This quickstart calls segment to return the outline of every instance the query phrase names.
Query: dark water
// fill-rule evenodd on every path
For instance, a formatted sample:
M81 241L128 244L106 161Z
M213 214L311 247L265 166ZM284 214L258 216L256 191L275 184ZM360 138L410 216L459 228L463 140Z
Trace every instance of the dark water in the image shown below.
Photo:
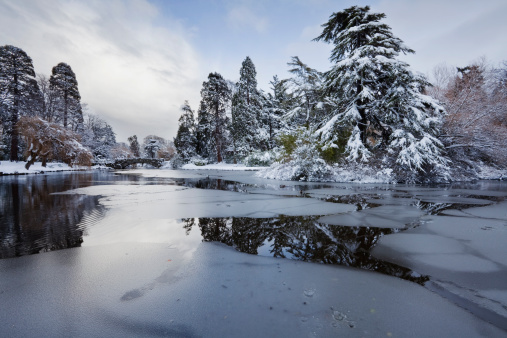
M81 246L86 226L101 217L104 210L98 203L98 197L82 195L59 195L55 193L92 185L109 184L113 182L135 182L141 180L138 176L128 175L117 175L104 171L85 172L51 173L41 175L11 176L0 176L0 249L0 259Z
M239 217L221 218L197 218L183 219L185 229L189 232L195 227L199 228L203 241L220 242L229 245L242 252L257 255L270 256L326 264L350 266L394 276L423 285L429 280L428 276L422 276L406 268L372 257L370 251L382 236L399 231L398 229L389 229L358 227L332 226L317 223L319 217L313 216L279 216L281 217L263 219Z

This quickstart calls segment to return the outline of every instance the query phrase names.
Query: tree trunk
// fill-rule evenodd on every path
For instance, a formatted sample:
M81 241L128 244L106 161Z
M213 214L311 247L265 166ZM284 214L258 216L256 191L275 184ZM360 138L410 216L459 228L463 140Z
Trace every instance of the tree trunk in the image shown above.
M366 142L366 135L367 121L365 109L363 108L362 107L363 102L359 101L357 105L358 109L357 109L361 117L360 121L358 123L358 127L360 131L360 138L363 144L367 143ZM358 95L362 90L362 88L360 83L356 83L356 89Z
M63 124L64 128L66 128L67 127L68 111L67 97L68 97L67 91L65 91L64 96L64 101Z
M17 74L14 74L14 97L13 108L11 116L11 129L12 127L11 138L10 161L19 161L18 154L19 136L17 124L18 120L19 108L19 95L20 95L18 87L18 79Z
M218 163L222 162L221 147L219 140L220 140L220 136L219 117L219 112L218 103L216 103L215 106L215 143L217 154L217 161Z

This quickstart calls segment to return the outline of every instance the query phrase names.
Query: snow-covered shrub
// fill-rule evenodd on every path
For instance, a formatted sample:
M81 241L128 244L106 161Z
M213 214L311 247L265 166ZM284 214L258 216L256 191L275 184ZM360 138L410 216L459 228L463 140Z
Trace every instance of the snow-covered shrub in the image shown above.
M79 135L72 131L64 128L58 124L47 122L38 117L32 117L24 116L18 121L17 126L20 134L28 146L25 154L27 161L25 166L27 170L36 160L41 160L44 167L47 161L54 160L59 160L69 165L81 165L90 166L93 157L90 151L79 142Z
M206 166L204 165L208 164L208 160L203 158L199 156L195 156L190 159L189 163L191 163L197 166Z
M269 166L275 161L276 155L274 151L267 151L263 152L259 151L260 152L254 152L247 156L243 161L246 166L253 167L262 167Z
M319 143L312 132L301 128L292 133L281 135L280 140L282 147L281 155L277 162L268 169L263 172L264 177L285 180L308 181L328 181L332 180L333 170L322 158L319 149Z

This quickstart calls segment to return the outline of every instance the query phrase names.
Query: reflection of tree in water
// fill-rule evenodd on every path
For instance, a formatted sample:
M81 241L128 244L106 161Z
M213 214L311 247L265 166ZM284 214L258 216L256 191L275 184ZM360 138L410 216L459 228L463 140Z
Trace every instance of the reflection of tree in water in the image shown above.
M52 195L50 194L89 185L92 180L92 174L80 174L61 175L25 176L21 178L16 176L4 180L0 186L0 193L3 197L0 207L0 258L5 258L80 246L82 242L83 231L78 226L86 212L97 207L97 198L81 195Z
M218 241L234 247L239 251L252 254L258 254L258 249L264 245L269 245L269 251L273 256L327 264L337 264L375 271L423 284L428 280L428 276L419 276L406 268L374 258L370 255L370 251L383 235L398 231L394 229L388 229L361 227L349 227L321 224L316 221L320 217L310 216L301 216L295 217L281 216L276 218L261 219L253 218L213 218L185 219L184 226L188 233L194 225L198 225L204 241Z

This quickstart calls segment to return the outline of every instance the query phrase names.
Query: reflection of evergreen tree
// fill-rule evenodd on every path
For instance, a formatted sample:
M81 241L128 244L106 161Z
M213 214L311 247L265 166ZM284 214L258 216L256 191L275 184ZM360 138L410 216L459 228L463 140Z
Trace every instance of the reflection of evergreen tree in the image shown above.
M258 248L262 246L269 234L269 228L263 225L266 223L259 224L259 219L249 218L232 218L232 225L231 229L233 242L236 249L242 252L253 254L258 254Z
M414 277L411 270L375 258L370 255L371 251L381 237L397 231L393 229L388 229L361 227L349 227L319 224L316 216L281 216L276 218L261 219L251 218L200 218L198 222L204 241L218 241L234 247L239 251L252 254L257 254L260 247L270 242L270 253L275 257L284 257L297 260L328 264L337 264L375 271L413 281L422 284L428 280L428 276ZM188 221L184 221L187 234L192 226Z
M199 218L199 226L204 241L212 241L221 242L228 245L233 246L232 236L228 223L229 219L225 218Z
M195 225L195 219L193 218L184 218L183 220L182 218L183 225L184 223L183 228L185 229L186 235L189 235L193 226Z
M94 174L80 174L66 174L35 176L27 176L20 182L17 176L4 178L0 187L0 192L4 198L4 202L0 204L0 258L13 257L80 246L83 241L83 230L78 226L88 211L93 210L97 207L98 198L81 195L59 195L54 193L90 185L94 178Z

